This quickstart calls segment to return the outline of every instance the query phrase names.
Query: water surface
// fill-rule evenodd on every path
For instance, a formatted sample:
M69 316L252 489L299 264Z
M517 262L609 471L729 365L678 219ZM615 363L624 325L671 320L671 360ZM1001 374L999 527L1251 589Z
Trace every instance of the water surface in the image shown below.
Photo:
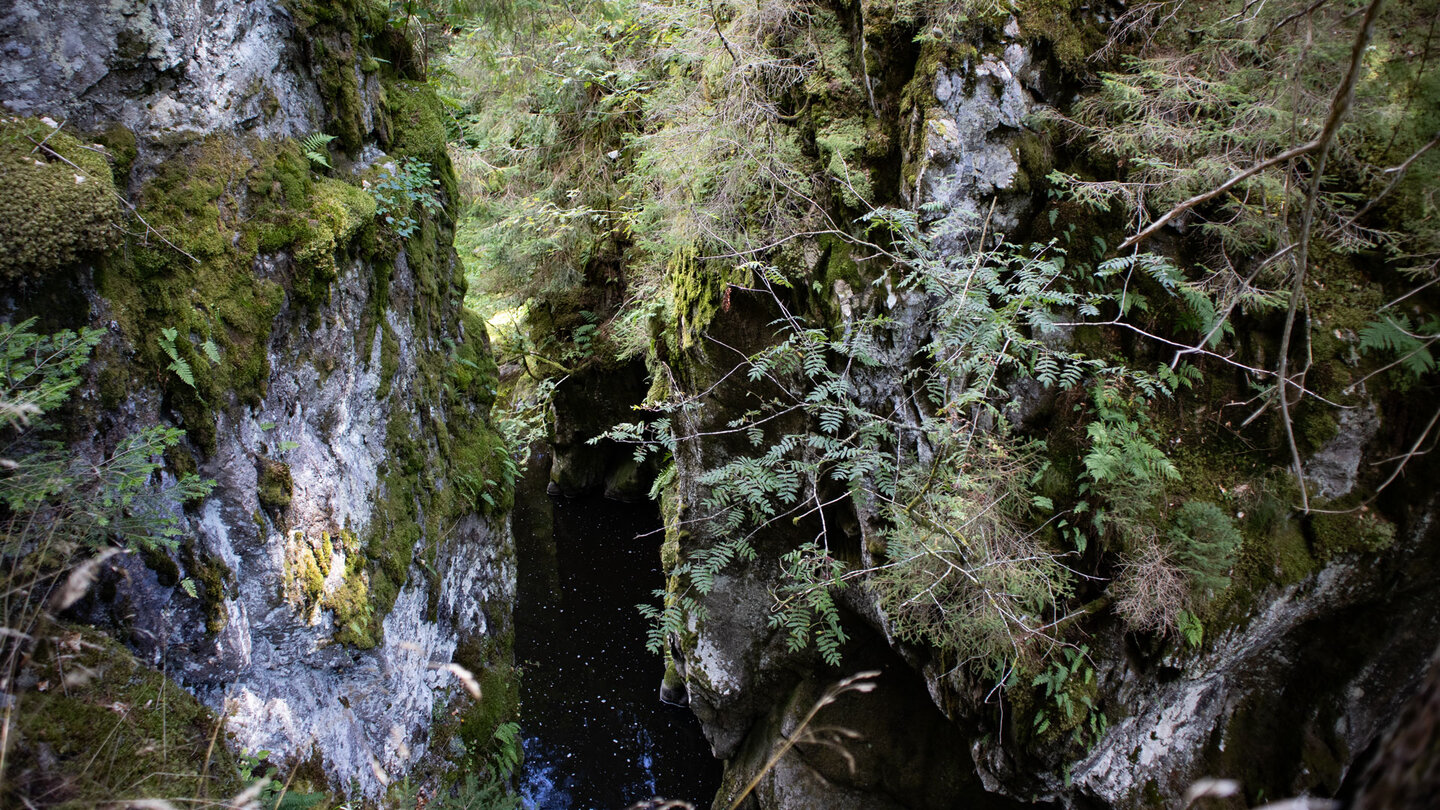
M657 699L664 661L644 649L647 625L634 606L652 600L651 592L664 584L659 568L659 516L652 503L626 504L593 496L569 499L530 486L516 496L515 531L519 561L516 618L516 656L522 668L521 721L526 760L522 773L522 797L534 810L620 810L637 801L657 796L690 801L698 808L708 807L720 778L720 764L712 758L695 719L687 709L664 705Z

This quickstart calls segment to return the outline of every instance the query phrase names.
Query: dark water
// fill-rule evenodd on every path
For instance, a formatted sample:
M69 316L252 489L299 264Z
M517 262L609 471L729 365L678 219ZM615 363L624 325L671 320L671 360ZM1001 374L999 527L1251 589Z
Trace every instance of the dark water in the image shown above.
M622 810L637 801L657 796L690 801L700 809L708 806L720 779L720 764L712 758L697 723L688 709L664 705L657 699L664 661L644 649L646 622L634 608L664 583L659 568L659 534L636 538L658 528L659 517L652 504L624 504L596 496L573 499L546 495L532 487L516 511L519 598L516 610L516 654L523 668L521 722L526 759L522 774L522 796L534 810Z

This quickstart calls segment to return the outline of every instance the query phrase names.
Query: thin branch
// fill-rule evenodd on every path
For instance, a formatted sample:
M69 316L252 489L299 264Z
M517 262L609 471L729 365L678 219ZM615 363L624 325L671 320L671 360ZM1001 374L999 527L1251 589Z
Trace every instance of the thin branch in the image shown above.
M1385 481L1377 487L1370 500L1372 500L1398 477L1410 459L1420 454L1418 450L1440 419L1440 410L1437 410L1425 428L1412 445L1409 451L1401 457L1396 467Z
M1194 196L1178 204L1142 231L1130 237L1117 248L1117 252L1123 252L1148 238L1173 219L1191 208L1222 195L1238 184L1260 172L1315 150L1321 146L1321 139L1317 138L1243 170L1213 189Z
M1397 187L1404 178L1410 166L1428 151L1440 143L1440 131L1431 140L1417 150L1403 162L1397 166L1385 169L1384 173L1394 175L1389 184L1378 194L1374 197L1359 211L1347 220L1346 225L1353 224L1361 217L1368 213L1383 199Z
M1319 154L1314 168L1297 242L1295 276L1280 346L1277 372L1280 413L1300 489L1303 510L1309 512L1309 501L1305 483L1303 463L1295 436L1289 401L1289 351L1297 312L1304 295L1304 285L1308 262L1308 247L1328 153L1340 123L1349 109L1362 65L1364 53L1372 35L1376 19L1384 0L1373 0L1366 9L1352 48L1349 69L1336 92L1322 130L1314 143Z
M1266 40L1288 24L1313 13L1326 3L1329 0L1314 0L1314 2L1309 6L1288 16L1277 23L1256 41L1257 46L1263 45Z

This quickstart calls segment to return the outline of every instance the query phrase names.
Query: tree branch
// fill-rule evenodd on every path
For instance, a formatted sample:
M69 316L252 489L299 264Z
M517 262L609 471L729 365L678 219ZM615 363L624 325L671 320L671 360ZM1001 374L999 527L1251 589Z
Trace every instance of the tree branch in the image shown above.
M1303 510L1308 513L1309 504L1304 475L1303 462L1296 442L1288 395L1290 383L1289 374L1289 351L1297 312L1304 295L1304 284L1308 263L1308 247L1328 153L1340 123L1349 109L1362 64L1365 50L1370 40L1378 13L1385 0L1371 0L1359 27L1352 49L1349 68L1336 92L1322 130L1314 142L1318 153L1302 218L1296 253L1296 270L1280 346L1277 372L1280 412L1296 475L1299 483Z
M1146 228L1128 239L1117 248L1117 252L1122 252L1153 235L1158 230L1176 217L1195 206L1220 196L1239 183L1267 169L1317 149L1321 146L1321 139L1317 138L1250 167L1236 174L1217 187L1192 197L1178 204Z

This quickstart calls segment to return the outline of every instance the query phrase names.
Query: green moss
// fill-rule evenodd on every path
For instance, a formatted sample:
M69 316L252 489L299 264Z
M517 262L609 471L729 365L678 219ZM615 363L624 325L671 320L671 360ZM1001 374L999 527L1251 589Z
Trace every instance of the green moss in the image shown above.
M848 242L832 235L824 235L817 241L823 252L822 278L827 289L832 289L836 280L844 280L855 292L863 289L865 282L861 274L859 266L854 259L852 247Z
M668 276L671 298L674 308L674 328L668 331L667 339L676 341L670 354L674 356L696 345L702 332L708 327L712 319L725 307L728 296L724 293L729 285L750 286L753 282L753 275L748 267L737 267L727 264L717 268L692 260L680 259L672 263Z
M1088 12L1089 7L1080 0L1024 0L1015 7L1022 31L1028 36L1049 42L1056 58L1062 66L1073 70L1084 71L1087 58L1104 43L1104 35L1099 25L1093 22Z
M1245 538L1237 571L1255 587L1272 582L1283 585L1300 581L1315 571L1318 566L1311 554L1300 524L1293 516L1289 500L1290 490L1282 489L1280 493L1272 492L1269 485L1258 485L1255 493L1241 501L1240 508L1243 515L1241 526Z
M374 609L371 602L369 583L365 556L361 552L360 542L352 532L341 531L342 546L346 553L346 569L341 585L325 598L324 605L333 611L336 630L335 641L350 644L360 649L371 649L378 643L379 639L375 632Z
M211 633L220 633L228 623L228 612L223 605L229 588L235 581L234 573L221 558L202 552L193 542L183 546L182 559L184 567L196 584L197 590L206 619L206 629Z
M393 330L387 321L381 320L381 364L379 385L376 394L377 398L384 398L390 394L391 385L398 370L399 362L399 344Z
M289 507L293 494L293 483L290 468L285 463L262 457L257 461L258 485L258 496L261 506L274 516Z
M314 184L309 202L306 226L293 235L294 256L301 269L291 289L292 298L303 304L312 305L328 301L330 284L339 275L335 255L364 228L373 227L376 210L376 199L362 189L336 180L319 177Z
M243 403L257 404L264 395L270 373L267 348L274 321L288 296L299 307L324 301L336 272L335 254L362 240L373 218L374 203L363 190L332 180L312 180L307 163L294 143L216 136L192 144L163 165L139 191L139 211L153 230L106 259L96 276L99 289L112 303L117 320L141 360L163 384L167 405L177 413L196 445L209 453L214 443L214 410L234 398ZM175 348L195 374L192 387L167 370L170 359L155 338L167 327L178 330ZM278 280L258 276L254 268L257 255L285 250L295 254L288 273ZM221 360L216 364L200 349L209 340L219 348Z
M1295 415L1295 428L1298 443L1302 451L1312 453L1322 448L1339 433L1339 426L1328 406L1319 405L1313 406L1306 402L1306 406L1298 409Z
M393 133L389 152L396 158L413 157L429 165L433 177L440 181L441 189L449 200L458 200L458 183L448 157L449 132L443 105L433 87L426 83L403 81L394 81L386 84L385 93L386 106L391 118Z
M1333 513L1317 512L1311 515L1309 526L1315 558L1327 562L1338 554L1351 553L1378 552L1390 547L1394 543L1395 525L1376 513L1362 507L1351 511ZM1345 508L1339 505L1326 505L1326 508Z
M829 173L840 182L842 200L847 206L857 207L865 205L866 201L874 198L875 192L862 160L871 144L871 135L864 119L856 117L833 120L818 130L815 140L822 162Z
M53 625L45 629L59 642L41 650L31 664L41 685L16 695L12 748L7 755L3 802L7 806L25 806L19 798L25 794L47 807L86 808L134 799L223 799L236 795L243 787L236 761L223 744L211 745L219 720L190 694L158 672L143 666L123 646L94 629Z
M32 119L0 119L0 279L11 281L24 277L33 278L52 273L89 256L111 249L119 244L125 219L109 163L101 153L84 147L74 136Z
M388 35L386 20L388 13L383 7L363 0L284 0L305 36L300 39L306 48L329 119L327 130L338 137L340 146L349 154L356 154L368 133L365 124L365 107L355 67L366 60L374 61L374 54L361 54L356 48L362 43L373 49L393 41Z
M122 125L117 123L111 125L102 132L94 136L95 141L104 148L110 160L112 177L116 188L122 190L127 187L131 168L138 153L137 141L134 133Z
M471 752L487 752L493 743L493 736L498 726L519 716L519 681L513 667L501 661L477 669L469 667L479 683L481 696L463 708L459 735ZM463 656L457 654L457 663Z
M146 566L156 574L159 584L166 587L173 587L178 584L181 578L179 565L166 551L156 546L141 546L140 555Z
M1019 193L1025 194L1043 186L1054 167L1054 160L1052 152L1046 140L1035 132L1023 131L1012 142L1012 154L1018 167L1013 183L1013 188Z

